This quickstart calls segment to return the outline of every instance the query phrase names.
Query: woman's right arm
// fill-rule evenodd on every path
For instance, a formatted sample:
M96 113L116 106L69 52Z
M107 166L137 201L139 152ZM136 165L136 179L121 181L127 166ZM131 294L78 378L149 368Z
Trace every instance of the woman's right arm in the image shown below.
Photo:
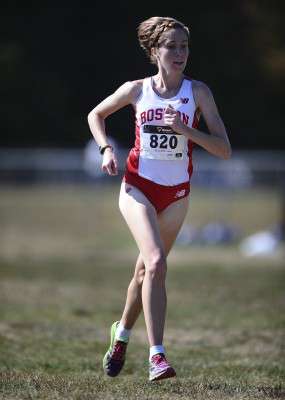
M88 115L88 123L93 136L99 147L102 147L108 145L107 136L105 130L105 119L110 115L127 105L135 103L135 101L138 96L141 86L140 81L135 81L131 82L126 82L116 90L113 94L109 96L96 106ZM117 160L115 155L111 148L106 148L103 156L102 165L102 169L110 175L117 175Z

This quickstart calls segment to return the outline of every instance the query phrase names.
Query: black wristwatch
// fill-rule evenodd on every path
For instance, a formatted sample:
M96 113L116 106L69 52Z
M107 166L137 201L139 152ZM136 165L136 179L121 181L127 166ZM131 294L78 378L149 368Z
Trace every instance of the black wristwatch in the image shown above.
M103 147L99 146L99 151L102 156L107 148L108 148L112 149L110 150L113 151L113 147L110 145L108 144L104 146Z

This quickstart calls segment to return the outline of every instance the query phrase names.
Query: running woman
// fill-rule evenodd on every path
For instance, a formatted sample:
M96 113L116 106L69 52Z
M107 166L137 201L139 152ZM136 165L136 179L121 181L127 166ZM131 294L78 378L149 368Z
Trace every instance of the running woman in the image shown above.
M108 142L104 120L111 114L128 105L132 105L136 113L135 143L129 154L119 197L119 208L134 238L139 250L134 273L127 292L125 307L120 320L113 323L111 327L111 344L103 360L104 371L111 377L117 376L124 365L126 350L132 329L139 315L143 309L150 349L149 358L149 380L154 381L175 376L175 371L166 358L163 341L167 300L165 284L167 268L167 256L173 245L187 213L190 189L190 180L192 172L192 149L194 144L200 146L210 153L225 160L231 157L231 147L226 130L210 90L206 84L186 77L184 73L189 54L189 29L182 23L170 17L152 17L142 22L138 28L138 37L140 45L146 52L151 62L157 66L157 73L153 76L125 83L93 109L88 116L89 126L102 154L102 168L108 175L117 175L118 171L117 159L112 147ZM202 132L197 129L200 114L204 118L210 134Z

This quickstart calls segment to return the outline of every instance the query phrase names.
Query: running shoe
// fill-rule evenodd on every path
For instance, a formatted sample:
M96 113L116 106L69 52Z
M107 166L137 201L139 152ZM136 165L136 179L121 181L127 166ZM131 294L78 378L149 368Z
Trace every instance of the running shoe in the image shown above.
M127 347L128 341L119 340L115 340L115 336L116 330L119 324L119 321L117 321L112 324L111 329L111 339L110 346L103 359L103 368L106 374L111 377L116 377L120 372L124 365L125 361L125 355Z
M175 371L170 365L166 359L164 354L162 353L158 353L160 354L155 354L151 359L150 363L149 364L149 381L156 381L169 378L176 376L176 372Z

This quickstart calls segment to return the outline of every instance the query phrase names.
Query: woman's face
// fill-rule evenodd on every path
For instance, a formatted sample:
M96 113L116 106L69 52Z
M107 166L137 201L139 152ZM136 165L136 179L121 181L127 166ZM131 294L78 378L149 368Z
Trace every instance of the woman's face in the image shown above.
M171 29L167 31L162 34L158 46L154 50L154 54L156 55L157 65L168 72L183 72L186 66L189 54L189 48L188 37L186 33L180 27L175 29Z

